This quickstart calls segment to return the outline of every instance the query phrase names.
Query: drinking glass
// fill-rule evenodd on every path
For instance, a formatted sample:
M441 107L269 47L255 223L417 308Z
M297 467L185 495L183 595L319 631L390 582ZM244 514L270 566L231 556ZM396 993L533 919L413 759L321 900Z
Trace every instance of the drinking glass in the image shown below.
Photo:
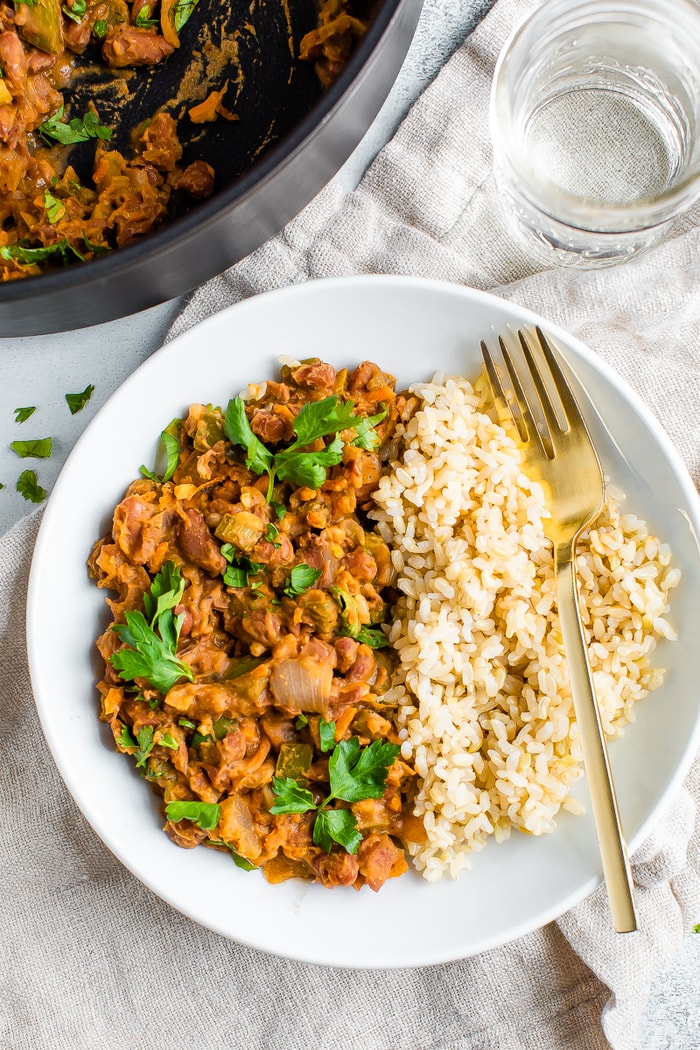
M700 200L700 9L689 0L547 0L512 34L497 63L491 94L490 121L497 186L510 225L536 256L546 262L582 267L607 266L631 258L654 243L674 219Z

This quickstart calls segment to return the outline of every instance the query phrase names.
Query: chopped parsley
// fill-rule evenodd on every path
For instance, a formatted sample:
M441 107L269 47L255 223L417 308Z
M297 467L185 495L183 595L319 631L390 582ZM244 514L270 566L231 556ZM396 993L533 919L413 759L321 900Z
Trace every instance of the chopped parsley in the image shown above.
M93 26L93 30L98 39L102 39L106 36L109 26L107 21L103 19L98 19L100 20L96 20Z
M203 830L208 831L213 830L219 822L221 814L221 806L217 803L208 803L200 801L173 801L166 804L165 811L167 819L175 823L184 820L188 820L196 824Z
M264 530L263 537L267 542L270 542L275 549L280 549L281 543L277 538L279 535L279 529L273 523L269 523Z
M39 485L35 470L26 469L21 473L16 483L16 491L22 495L24 499L39 504L46 498L47 494L46 490Z
M263 571L263 565L252 561L248 556L240 554L232 544L226 542L220 549L223 556L229 564L223 573L224 585L236 588L243 588L250 585L254 590L261 586L262 581L256 581L250 582L250 578Z
M303 594L317 581L322 574L321 570L313 568L304 563L300 563L292 568L287 583L283 589L284 593L289 597L295 597Z
M55 114L49 118L38 127L39 132L46 141L54 140L64 145L69 145L86 141L93 138L109 141L112 136L112 130L100 124L96 113L89 111L82 117L75 117L67 122L63 120L64 112L64 107L62 103Z
M65 217L66 210L65 203L51 194L48 189L44 191L44 205L49 222L53 225Z
M10 443L11 449L21 458L32 458L45 459L51 456L53 445L52 437L45 437L47 438L26 440L22 441L18 440Z
M139 470L143 476L158 483L164 483L172 478L178 465L180 449L179 440L174 431L180 424L180 419L173 419L160 436L160 441L166 456L166 469L162 476L159 476L142 465Z
M354 428L357 436L350 442L366 449L377 447L378 437L374 428L387 415L385 410L372 417L354 416L354 401L341 402L336 394L318 401L304 404L294 421L295 441L287 448L277 453L271 452L254 434L247 418L244 400L239 397L228 402L223 429L231 442L246 451L246 466L256 474L269 474L267 500L271 501L275 478L288 481L297 486L317 489L326 481L328 468L341 462L344 444L339 432ZM317 451L303 451L310 445L325 437L332 437L332 441Z
M154 579L150 589L143 596L145 614L137 610L126 610L125 623L113 625L113 629L125 646L110 656L110 661L123 680L142 678L164 695L183 677L193 682L194 676L191 668L176 656L176 652L184 614L174 615L174 608L179 603L185 588L185 582L178 566L168 560Z
M73 0L72 5L64 4L62 7L62 12L69 18L79 24L86 12L87 6L86 0Z
M159 24L158 20L154 19L150 17L150 9L148 5L145 5L138 13L133 22L133 26L140 28L150 28Z
M18 423L22 423L31 417L36 410L36 406L29 406L25 407L20 407L13 410L15 414L15 421Z
M346 808L329 808L329 804L336 800L351 803L370 798L380 798L384 793L389 769L400 752L399 746L386 741L376 740L363 749L357 736L333 745L328 764L330 792L322 802L316 805L312 792L297 780L287 777L273 778L272 785L276 800L270 811L274 814L316 812L312 840L326 852L330 852L333 842L340 844L349 853L356 853L362 840L354 814ZM330 732L335 733L335 724L321 721L319 728L323 745L328 750Z
M25 265L35 265L55 257L65 265L75 258L85 262L85 257L64 238L53 244L33 248L17 243L0 247L0 258L7 260L13 260Z
M180 31L190 18L199 0L177 0L173 12L173 24L176 32Z
M72 415L78 414L84 408L90 400L95 389L94 385L90 384L82 392L65 394L65 399Z

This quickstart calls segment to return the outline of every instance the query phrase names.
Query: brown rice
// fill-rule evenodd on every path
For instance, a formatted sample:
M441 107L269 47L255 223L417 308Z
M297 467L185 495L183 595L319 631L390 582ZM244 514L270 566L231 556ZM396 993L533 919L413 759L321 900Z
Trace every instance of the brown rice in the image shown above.
M422 784L415 806L427 829L427 843L411 847L416 867L430 881L458 873L492 836L500 842L515 828L537 835L553 830L559 810L582 811L569 790L583 770L556 607L551 548L542 531L546 511L541 488L523 474L518 447L489 415L480 380L475 389L466 379L437 377L411 389L419 399L419 410L400 432L401 454L379 484L373 516L384 539L390 544L400 594L390 638L401 662L390 697L399 703L403 757L415 763ZM633 514L621 514L612 496L602 517L580 542L577 565L592 672L607 736L614 738L634 715L634 704L662 681L663 671L650 666L657 637L676 637L666 618L669 590L679 582L679 570L670 567L670 553Z

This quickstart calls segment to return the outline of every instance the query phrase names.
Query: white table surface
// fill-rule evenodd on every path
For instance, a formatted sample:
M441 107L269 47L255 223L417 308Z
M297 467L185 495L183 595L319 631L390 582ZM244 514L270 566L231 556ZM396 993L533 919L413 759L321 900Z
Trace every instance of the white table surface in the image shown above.
M0 485L0 535L34 507L15 491L16 478L24 467L36 469L41 485L49 492L76 439L118 385L161 344L169 327L183 306L183 300L174 300L143 313L102 325L55 335L0 340ZM445 59L489 6L488 0L425 0L425 5L411 49L388 100L364 139L339 175L349 189L390 136L414 100L439 70ZM700 936L689 938L683 952L673 966L656 981L642 1024L637 1047L629 1050L700 1050ZM49 460L19 460L9 447L12 440L52 436L54 449ZM90 383L96 388L86 409L72 417L64 395L81 391ZM37 407L32 419L21 425L15 422L14 408L31 405ZM582 1032L581 1048L587 1044Z

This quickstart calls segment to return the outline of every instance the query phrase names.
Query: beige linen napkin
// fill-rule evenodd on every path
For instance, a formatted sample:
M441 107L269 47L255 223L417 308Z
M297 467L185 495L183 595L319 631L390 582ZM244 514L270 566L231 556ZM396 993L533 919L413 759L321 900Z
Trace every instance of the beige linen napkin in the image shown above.
M642 931L621 938L611 932L603 888L551 925L500 949L442 966L387 972L326 969L290 962L229 942L176 913L144 887L114 859L81 816L58 776L37 722L26 664L23 622L30 554L40 514L24 519L0 541L0 807L0 1045L7 1050L116 1050L123 1047L178 1050L557 1050L632 1050L652 978L672 960L693 923L700 920L700 767L697 761L674 803L634 859ZM423 95L353 194L332 183L280 236L195 294L174 328L173 335L227 304L266 289L315 277L364 272L410 273L488 288L541 312L585 340L635 387L661 420L697 481L700 477L700 285L698 212L678 224L664 243L641 260L601 273L538 272L505 233L494 197L487 126L488 91L495 58L510 27L531 5L525 0L500 0L476 33L462 45Z

